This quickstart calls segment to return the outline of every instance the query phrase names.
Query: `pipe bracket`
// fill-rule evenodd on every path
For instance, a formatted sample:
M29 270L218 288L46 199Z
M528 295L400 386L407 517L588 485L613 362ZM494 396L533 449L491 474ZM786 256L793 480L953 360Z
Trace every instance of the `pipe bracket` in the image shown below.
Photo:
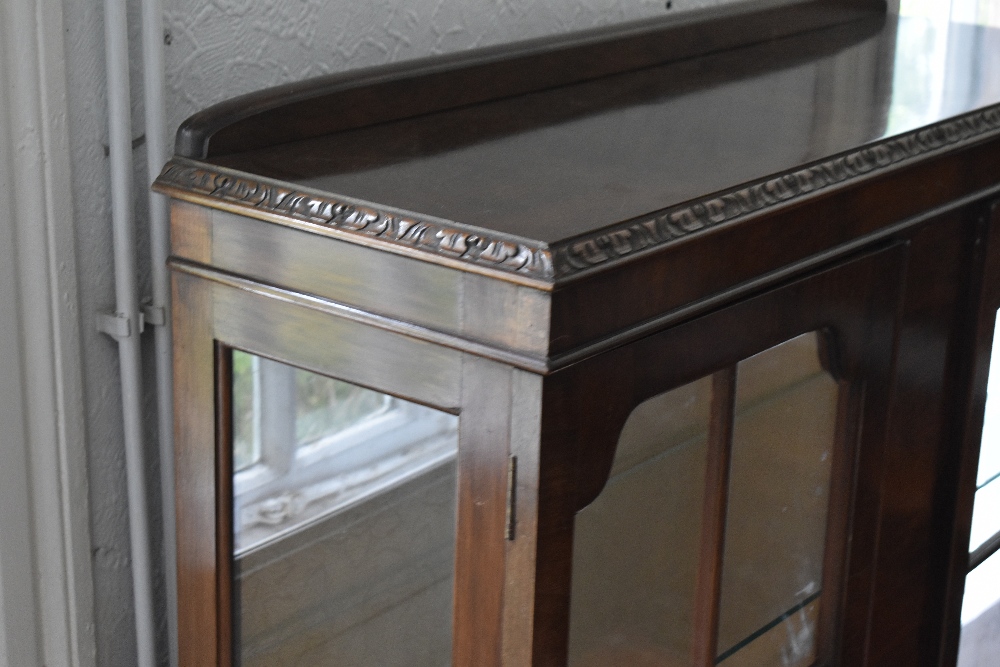
M98 312L96 319L96 327L98 331L118 340L129 338L132 334L131 320L125 315L120 313L102 312Z

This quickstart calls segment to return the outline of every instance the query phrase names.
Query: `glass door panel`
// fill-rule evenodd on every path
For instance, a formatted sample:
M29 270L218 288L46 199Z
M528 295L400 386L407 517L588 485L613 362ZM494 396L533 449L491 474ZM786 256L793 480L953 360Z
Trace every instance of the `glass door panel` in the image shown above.
M838 426L839 385L821 366L819 334L807 333L721 371L643 402L632 412L620 436L609 480L599 497L575 516L568 662L575 667L618 665L658 666L724 664L728 667L807 667L816 661L833 460Z
M818 347L819 336L813 333L795 338L741 362L737 367L735 411L725 535L717 653L719 662L729 665L779 665L786 667L811 665L816 657L816 626L821 595L833 453L837 426L838 384L821 366Z
M576 515L574 534L572 597L570 613L570 665L581 667L612 665L682 665L690 651L692 620L706 460L706 447L712 386L711 378L705 378L648 400L633 410L621 434L610 478L600 496Z
M237 662L245 667L272 665L446 665L451 663L452 595L455 549L457 417L449 414L242 352L233 350L233 624Z

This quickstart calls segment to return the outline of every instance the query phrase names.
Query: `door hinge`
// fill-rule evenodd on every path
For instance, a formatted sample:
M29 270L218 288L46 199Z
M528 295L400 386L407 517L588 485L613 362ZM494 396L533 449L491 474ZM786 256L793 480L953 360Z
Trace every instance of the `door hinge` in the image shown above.
M517 456L510 455L508 462L507 497L506 520L506 539L510 541L514 541L516 534L516 503L517 473Z

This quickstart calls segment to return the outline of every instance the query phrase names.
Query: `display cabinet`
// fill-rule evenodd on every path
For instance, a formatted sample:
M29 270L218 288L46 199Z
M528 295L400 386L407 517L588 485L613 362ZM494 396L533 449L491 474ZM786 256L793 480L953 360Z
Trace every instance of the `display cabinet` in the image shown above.
M332 77L257 93L204 111L188 120L155 187L171 197L180 659L182 665L645 665L709 667L946 665L954 663L983 400L1000 273L1000 30L970 25L937 26L888 14L872 3L803 2L754 4ZM945 30L962 48L935 65L922 46L932 30Z

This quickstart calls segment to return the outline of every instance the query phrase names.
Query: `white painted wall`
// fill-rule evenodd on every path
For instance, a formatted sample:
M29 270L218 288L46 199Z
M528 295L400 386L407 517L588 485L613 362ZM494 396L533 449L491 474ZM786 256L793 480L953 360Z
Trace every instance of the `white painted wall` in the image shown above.
M80 364L78 294L71 193L61 5L43 0L16 0L0 3L0 292L0 665L12 667L94 665L94 635L86 454L83 433L83 396Z

